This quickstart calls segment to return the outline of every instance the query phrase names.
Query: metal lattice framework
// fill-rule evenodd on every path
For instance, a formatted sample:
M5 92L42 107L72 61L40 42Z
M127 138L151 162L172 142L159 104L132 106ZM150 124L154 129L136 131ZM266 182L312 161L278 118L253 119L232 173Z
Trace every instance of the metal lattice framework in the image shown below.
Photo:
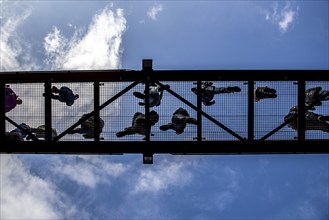
M315 139L306 138L305 123L305 111L313 106L305 107L305 91L307 81L329 83L329 75L327 70L152 70L152 60L143 60L143 66L141 71L123 70L96 70L54 71L0 72L0 102L5 103L4 85L13 83L18 84L40 83L44 84L44 110L45 140L40 140L31 133L32 141L14 142L5 142L6 122L16 127L20 127L19 123L7 116L4 109L0 107L0 138L1 142L0 153L57 154L124 154L128 153L143 154L143 163L153 163L153 154L165 153L170 154L260 154L317 153L329 153L329 138ZM151 126L149 122L150 113L148 88L146 91L145 108L146 124L146 135L143 141L125 141L102 140L99 130L99 122L100 111L128 92L137 85L143 84L147 89L151 83L156 83L172 96L196 112L198 121L196 135L194 139L190 141L151 140ZM233 81L243 82L247 87L247 125L245 138L227 126L203 109L200 91L197 95L196 103L192 103L174 90L165 87L164 82L180 82L193 81L201 92L201 81L218 81L222 82ZM275 141L268 138L288 125L289 121L276 124L274 128L259 138L255 139L255 117L254 86L256 81L275 82L282 82L291 81L297 85L297 103L299 111L290 121L298 118L297 138L293 140L280 139ZM78 120L55 137L52 137L52 112L51 89L53 83L84 83L86 82L93 83L93 99L94 109L83 119ZM62 140L69 132L80 125L90 116L95 116L95 138L91 141L70 141ZM203 127L202 122L205 118L232 136L234 140L217 140L211 141L203 139ZM128 83L126 87L119 91L100 105L100 85L105 82Z

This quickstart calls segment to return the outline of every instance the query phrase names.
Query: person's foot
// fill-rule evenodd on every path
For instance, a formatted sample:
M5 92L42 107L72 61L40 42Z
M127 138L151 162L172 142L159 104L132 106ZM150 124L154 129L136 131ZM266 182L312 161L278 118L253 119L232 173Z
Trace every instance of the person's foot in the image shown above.
M170 86L168 85L164 85L162 89L165 90L166 89L170 89Z
M118 138L125 136L125 132L123 131L119 131L121 132L117 132L116 135Z
M197 94L197 88L195 87L190 89L192 90L191 91L196 94Z
M322 117L324 116L318 116L318 120L321 122L325 122L324 118Z
M325 122L329 120L329 116L319 116L318 119L320 122Z
M57 92L58 90L59 89L55 86L52 87L52 92Z
M69 134L75 134L74 130L70 130L66 133Z
M133 95L138 98L143 99L145 98L145 95L142 93L138 92L134 92Z
M215 101L210 101L208 102L204 102L202 103L206 106L210 106L215 104Z
M165 131L166 131L171 127L168 125L162 125L161 127L160 125L160 130Z
M236 86L233 87L227 87L227 89L228 91L233 93L234 92L240 92L241 90L242 89Z

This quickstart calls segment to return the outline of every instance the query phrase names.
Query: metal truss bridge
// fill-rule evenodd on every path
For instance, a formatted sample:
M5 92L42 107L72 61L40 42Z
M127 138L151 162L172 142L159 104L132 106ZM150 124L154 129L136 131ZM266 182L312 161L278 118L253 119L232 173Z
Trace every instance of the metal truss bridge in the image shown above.
M305 89L318 86L329 91L329 77L328 70L153 70L152 60L147 59L142 62L142 70L96 70L0 72L0 102L5 104L5 88L8 84L24 102L6 114L4 107L0 108L0 153L7 154L142 154L144 163L153 163L153 154L178 154L182 155L227 154L325 154L329 153L329 132L315 129L306 130L305 112L311 110L321 115L329 116L329 101L323 101L321 106L305 106ZM186 109L191 116L197 120L196 124L188 124L182 134L176 134L173 130L163 131L159 127L170 122L173 112L180 107ZM217 87L237 86L242 90L233 94L218 94L214 96L215 104L208 107L202 103L201 82L210 81ZM44 125L44 136L41 138L29 131L30 140L18 141L8 141L5 134L16 128L20 128L23 122L35 127ZM51 98L52 89L54 85L58 87L66 85L80 96L71 107L67 105ZM135 134L117 137L116 133L132 125L132 117L137 112L143 113L146 119L145 135ZM95 119L94 138L84 139L81 134L70 134L73 129L77 128L92 115ZM277 97L265 99L255 102L254 91L259 86L268 86L277 90ZM164 89L160 106L151 107L149 99L150 93L148 87L154 83ZM292 106L297 106L299 110L290 120L283 120ZM156 111L160 117L158 123L151 127L150 111ZM132 95L134 91L145 92L145 105L138 104L141 100ZM298 125L294 129L289 125L295 119ZM100 117L104 122L104 128L100 130ZM196 94L191 91L193 87L198 90ZM53 136L53 127L58 132Z

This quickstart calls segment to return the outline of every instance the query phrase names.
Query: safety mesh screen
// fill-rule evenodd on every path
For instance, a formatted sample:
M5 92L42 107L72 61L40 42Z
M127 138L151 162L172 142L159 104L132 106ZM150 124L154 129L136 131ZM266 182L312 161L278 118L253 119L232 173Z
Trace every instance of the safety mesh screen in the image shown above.
M28 84L7 84L16 94L22 101L22 104L18 105L10 111L6 113L6 116L12 120L19 125L23 123L27 124L31 127L37 127L44 124L45 113L44 110L44 98L42 95L44 92L44 84L38 83L30 83ZM17 128L6 120L6 131L10 132L12 130Z
M71 126L77 122L83 115L89 113L94 110L94 90L93 83L52 83L52 89L55 85L56 88L61 89L62 87L66 87L72 90L73 94L78 94L79 98L75 100L73 104L69 105L65 102L52 98L52 127L56 130L58 135L65 131ZM88 141L93 141L94 139L87 139L82 136L82 134L77 133L73 134L67 134L59 140ZM79 128L82 126L80 125L75 128ZM58 93L53 93L54 95L58 95Z
M231 88L230 92L223 90L211 98L208 104L202 103L201 108L203 112L201 118L201 137L203 141L237 140L237 136L243 138L248 138L248 83L241 81L213 81L211 86L224 89ZM151 128L151 141L197 141L197 127L196 123L197 115L197 96L193 89L197 87L196 82L190 81L179 82L164 81L159 83L169 86L170 91L164 90L161 101L156 105L150 107L150 112L155 111L158 116L158 120ZM145 141L145 130L131 130L132 132L121 135L126 129L132 127L134 115L138 114L145 115L144 98L137 93L144 95L145 83L140 83L121 95L117 95L135 82L106 82L100 84L100 116L104 123L100 136L103 141ZM288 124L277 130L285 122L285 118L293 107L297 106L298 83L293 81L256 81L254 85L255 89L265 87L275 90L275 96L262 98L254 101L254 140L292 140L297 139L297 127L292 124ZM58 135L64 132L84 115L94 110L94 84L90 82L86 83L51 83L59 89L64 85L80 96L71 106L59 100L52 99L52 126L56 131ZM45 124L45 97L43 96L45 87L43 83L25 83L21 84L10 84L9 87L23 100L22 104L17 106L5 115L19 125L25 123L31 127L36 128ZM306 139L329 139L329 125L326 120L320 122L317 116L329 116L327 96L309 112L316 116L313 121L309 123L306 115ZM188 123L179 131L170 126L174 121L174 113L180 109L185 110L194 123ZM316 87L321 87L324 94L329 94L329 82L307 81L305 90ZM80 133L67 134L59 140L94 141L93 137L86 138ZM12 131L16 127L6 120L6 132ZM80 124L77 128L82 128Z
M291 81L278 81L257 81L254 86L255 88L268 87L276 90L276 97L260 99L259 101L255 100L254 109L254 135L255 140L261 139L269 133L285 122L284 118L289 112L290 108L297 105L297 95L298 83ZM270 136L265 140L291 140L296 139L297 133L296 131L288 127L287 125Z
M306 94L305 92L306 100L309 98L311 99L319 94L323 97L321 102L315 105L313 110L309 110L310 113L307 113L305 117L306 129L305 139L329 139L329 125L328 120L320 121L319 116L329 116L329 82L312 81L308 81L306 84ZM317 94L314 96L312 92L313 89L318 90Z
M124 129L132 126L132 122L134 114L138 112L144 114L145 110L144 106L141 106L137 103L143 101L137 99L132 93L136 91L143 92L144 90L144 84L139 84L127 91L122 95L114 98L117 94L121 92L134 82L107 82L101 84L100 91L100 105L108 104L100 111L100 117L104 120L105 124L101 136L104 141L143 141L144 136L139 134L127 135L121 137L117 137L116 134Z
M192 81L180 82L167 82L161 82L162 84L170 86L170 90L172 90L172 94L167 91L163 91L163 97L160 105L151 109L154 110L159 114L159 122L151 128L151 133L155 136L151 136L151 140L162 141L192 141L196 140L197 136L197 125L189 123L187 123L185 128L180 130L176 134L176 130L170 128L167 130L161 130L160 127L163 126L163 127L168 126L173 122L174 113L178 110L180 112L185 110L191 119L197 119L197 112L182 100L184 100L188 102L195 106L197 105L197 99L196 95L191 92L191 88L195 86Z
M202 110L213 119L210 119L204 116L202 118L202 140L206 141L229 140L238 140L237 137L246 138L248 134L248 119L247 115L248 107L247 103L248 101L247 93L248 85L243 82L239 81L235 82L229 81L213 81L213 85L216 89L218 93L214 95L213 104L209 105L202 101Z

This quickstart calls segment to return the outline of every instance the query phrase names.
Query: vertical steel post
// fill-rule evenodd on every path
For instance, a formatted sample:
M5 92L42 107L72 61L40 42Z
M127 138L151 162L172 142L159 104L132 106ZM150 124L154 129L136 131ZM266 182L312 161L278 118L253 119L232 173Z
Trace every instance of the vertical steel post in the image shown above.
M0 103L2 103L0 109L0 140L1 142L5 140L6 123L5 120L5 83L0 83Z
M100 101L100 90L99 86L100 86L99 82L94 81L94 113L95 111L94 118L94 141L98 142L99 140L100 142L100 113L99 109Z
M144 74L145 78L145 105L146 129L145 142L146 140L146 152L143 153L143 163L146 164L153 164L153 154L150 148L150 137L151 133L150 114L150 104L149 100L150 92L149 94L150 78L150 74L152 71L152 60L148 59L144 60L143 59L142 68L142 73Z
M306 110L305 105L305 81L303 80L299 80L298 83L298 122L298 140L300 141L304 141L305 139L305 114Z
M203 81L199 80L197 82L197 122L198 120L197 129L197 141L200 142L202 141L202 112L201 114L202 108L202 99L201 82Z
M248 83L248 141L250 142L254 141L254 82L253 80L249 80Z
M52 117L51 94L52 92L51 87L51 83L52 82L49 81L45 82L45 141L49 142L50 141L52 140Z

